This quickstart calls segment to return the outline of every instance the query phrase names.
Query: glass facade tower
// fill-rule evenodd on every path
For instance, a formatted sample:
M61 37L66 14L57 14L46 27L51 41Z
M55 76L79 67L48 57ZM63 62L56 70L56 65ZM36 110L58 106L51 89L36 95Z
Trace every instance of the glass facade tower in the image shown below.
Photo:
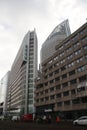
M54 29L43 44L41 50L41 64L43 62L48 58L53 55L54 52L55 54L55 46L57 45L67 37L71 34L71 33L68 20L63 21L61 24L60 24L54 28Z
M15 59L11 69L10 80L9 90L8 97L8 109L10 112L10 114L19 114L19 115L31 113L35 113L34 100L34 91L35 87L34 80L36 78L37 74L37 66L38 62L37 59L37 38L35 30L30 32L28 32L25 36L22 43L17 55Z

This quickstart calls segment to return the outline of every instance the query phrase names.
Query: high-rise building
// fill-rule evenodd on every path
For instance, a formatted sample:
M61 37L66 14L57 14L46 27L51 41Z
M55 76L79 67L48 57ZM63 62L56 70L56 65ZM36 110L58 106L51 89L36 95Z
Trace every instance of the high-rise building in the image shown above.
M41 50L41 58L40 56L41 63L54 54L52 53L55 53L55 45L57 45L58 44L71 34L68 20L63 21L61 24L60 24L54 28L54 29L43 44Z
M6 115L7 109L7 94L8 90L9 80L10 71L8 71L5 75L0 81L0 115Z
M33 31L29 31L25 36L22 43L20 48L15 59L11 69L10 78L9 90L8 95L8 110L10 113L11 114L17 114L21 115L22 114L33 113L35 112L34 101L34 87L35 89L34 79L36 78L37 74L37 63L38 65L37 56L37 38L35 30Z
M36 84L36 91L35 89L36 97L36 102L35 104L36 108L36 112L41 115L44 114L50 114L55 117L56 116L58 115L62 117L60 118L75 118L79 116L86 115L87 115L87 23L86 23L82 26L76 31L68 37L62 41L62 42L55 46L55 53L42 63L42 73L38 79L37 77Z

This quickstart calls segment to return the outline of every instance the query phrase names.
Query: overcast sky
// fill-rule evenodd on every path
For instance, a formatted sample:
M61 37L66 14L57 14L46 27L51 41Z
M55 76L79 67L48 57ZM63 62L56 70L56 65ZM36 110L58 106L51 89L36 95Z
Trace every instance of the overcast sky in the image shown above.
M87 0L0 0L0 79L6 74L9 69L10 71L11 65L12 65L17 53L20 46L24 37L28 30L32 31L35 27L36 29L36 34L37 32L39 50L39 52L42 44L55 27L56 26L66 19L67 19L68 17L71 30L71 32L75 31L77 29L86 22L87 14Z

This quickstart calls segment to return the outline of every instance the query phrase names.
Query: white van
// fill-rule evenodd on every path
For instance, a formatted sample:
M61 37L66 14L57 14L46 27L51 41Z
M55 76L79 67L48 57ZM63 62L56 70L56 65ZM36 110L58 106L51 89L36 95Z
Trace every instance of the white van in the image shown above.
M13 116L11 120L14 121L19 121L20 119L20 117L18 116Z

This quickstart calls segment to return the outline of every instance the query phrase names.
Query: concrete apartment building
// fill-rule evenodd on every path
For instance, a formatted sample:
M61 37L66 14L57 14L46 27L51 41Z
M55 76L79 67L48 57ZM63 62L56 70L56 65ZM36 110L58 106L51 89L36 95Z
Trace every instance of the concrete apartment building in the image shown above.
M9 85L8 100L8 111L10 114L11 115L19 115L31 113L35 113L34 100L34 90L35 86L34 79L36 78L37 74L37 63L38 65L37 56L37 38L35 30L33 31L29 31L25 36L22 43L20 48L15 59L13 64L11 68L10 79Z
M55 53L49 58L45 60L42 64L42 72L40 76L36 79L36 88L35 92L36 96L36 104L35 102L36 109L36 113L41 115L42 114L50 114L55 117L55 116L59 115L63 118L75 118L76 116L87 115L87 23L86 23L82 26L72 34L57 45L55 47Z

